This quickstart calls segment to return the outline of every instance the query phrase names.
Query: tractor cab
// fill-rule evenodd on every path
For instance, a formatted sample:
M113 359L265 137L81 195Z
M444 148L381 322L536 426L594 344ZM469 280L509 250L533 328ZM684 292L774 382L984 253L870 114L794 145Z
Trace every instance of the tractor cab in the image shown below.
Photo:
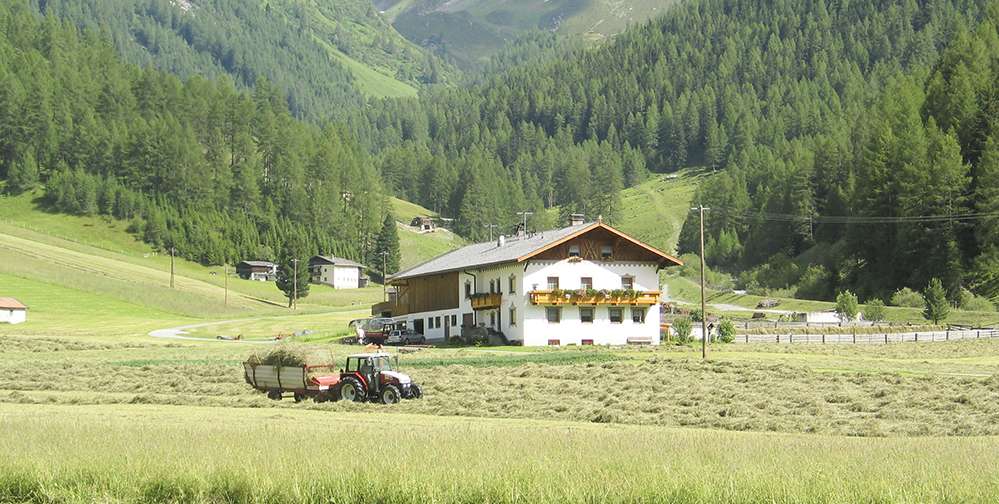
M356 401L377 400L386 403L393 403L405 398L417 398L422 395L419 387L413 383L409 376L398 371L398 358L384 353L368 353L348 356L345 368L341 370L341 384L340 392L343 399Z

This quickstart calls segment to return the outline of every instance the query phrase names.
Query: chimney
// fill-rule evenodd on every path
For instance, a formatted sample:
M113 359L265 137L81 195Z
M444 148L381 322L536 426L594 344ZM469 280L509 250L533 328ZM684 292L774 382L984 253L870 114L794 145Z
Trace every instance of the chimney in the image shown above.
M569 226L575 226L580 225L584 223L585 215L581 213L574 213L570 215Z
M501 234L498 238L497 245L499 247L501 247L505 245L505 236Z

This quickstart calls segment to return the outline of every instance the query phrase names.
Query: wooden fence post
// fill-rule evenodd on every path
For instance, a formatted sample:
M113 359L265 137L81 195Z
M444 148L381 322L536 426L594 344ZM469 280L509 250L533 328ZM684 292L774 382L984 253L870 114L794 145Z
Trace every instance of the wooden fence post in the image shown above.
M823 333L822 332L821 339L822 344L825 344L825 333Z
M745 336L745 341L748 345L749 341L749 336L748 331Z
M945 341L949 341L949 328L948 328L945 333Z
M778 332L776 335L776 341L779 345L780 341L780 335Z
M884 343L887 345L889 343L888 338L888 333L885 333L884 336Z
M916 332L915 335L915 342L916 342L920 341L918 339L918 332Z

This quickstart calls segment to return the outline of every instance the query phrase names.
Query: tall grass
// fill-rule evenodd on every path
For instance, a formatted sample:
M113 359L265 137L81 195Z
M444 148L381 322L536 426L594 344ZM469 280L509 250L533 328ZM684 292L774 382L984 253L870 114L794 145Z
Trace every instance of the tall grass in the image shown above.
M562 423L436 418L402 415L332 413L128 406L76 408L52 406L0 407L0 501L251 502L469 502L522 503L587 502L994 502L999 496L997 439L897 439L869 440L816 436L780 435Z

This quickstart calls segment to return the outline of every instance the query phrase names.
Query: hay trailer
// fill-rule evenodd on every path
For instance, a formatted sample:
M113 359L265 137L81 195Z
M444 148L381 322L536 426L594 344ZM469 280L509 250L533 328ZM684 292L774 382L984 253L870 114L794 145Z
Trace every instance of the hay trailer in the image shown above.
M336 400L338 396L339 375L332 365L279 366L244 362L245 382L259 391L266 393L268 398L275 400L280 400L287 394L291 394L295 401L299 402L307 398L312 398L317 402L323 402L327 400Z

